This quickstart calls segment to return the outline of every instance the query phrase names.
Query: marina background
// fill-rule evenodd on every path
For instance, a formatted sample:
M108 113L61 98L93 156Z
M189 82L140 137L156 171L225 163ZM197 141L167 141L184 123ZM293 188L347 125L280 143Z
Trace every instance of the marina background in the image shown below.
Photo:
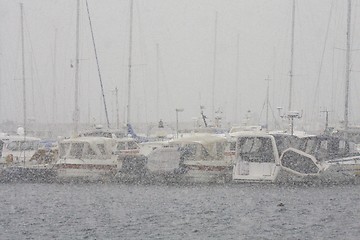
M276 107L286 108L288 99L289 67L291 34L292 1L226 1L208 1L200 0L188 2L150 0L144 1L134 1L133 48L133 110L131 118L133 123L157 123L161 118L166 122L175 122L175 108L182 108L186 110L180 114L180 121L186 122L199 115L199 105L206 106L205 113L211 118L211 100L215 98L215 109L221 111L224 122L240 123L249 109L257 118L258 123L265 123L263 108L266 92L266 78L270 78L270 101L275 119L280 120ZM295 22L294 85L293 108L304 113L299 125L318 130L323 128L325 116L319 111L330 110L330 124L336 125L343 120L343 110L345 67L346 1L308 1L296 1ZM25 45L28 121L47 124L72 123L74 78L75 40L76 1L55 1L24 0L25 22ZM120 118L124 124L126 111L129 16L129 1L117 1L109 0L100 2L89 0L89 6L93 17L94 33L97 46L112 127L116 120L114 88L119 88ZM0 4L1 27L0 52L1 113L0 122L22 122L22 106L20 52L20 15L18 3L11 0L3 0ZM101 97L85 4L81 0L80 23L80 122L84 124L105 123L105 116L101 101ZM358 59L356 50L351 52L350 124L359 123L360 113L355 105L358 101L357 70ZM353 2L352 25L352 50L358 49L359 27L356 11L357 1ZM213 76L213 67L215 20L216 12L218 17L217 25L216 58L215 76ZM215 95L211 92L213 77L215 77ZM270 117L270 123L274 128L274 117ZM237 52L239 56L239 63L236 67ZM239 71L238 80L236 74L237 66ZM239 88L234 87L237 80Z

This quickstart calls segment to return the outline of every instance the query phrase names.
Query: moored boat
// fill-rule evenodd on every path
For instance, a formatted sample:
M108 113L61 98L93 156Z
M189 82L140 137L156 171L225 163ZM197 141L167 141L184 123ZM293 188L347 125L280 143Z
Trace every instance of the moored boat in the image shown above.
M57 173L57 179L60 181L110 181L116 172L117 164L117 156L112 154L115 143L115 139L100 137L77 137L79 138L66 139L59 143L59 158L54 165Z
M180 158L179 169L177 170L181 176L180 181L190 183L222 183L229 182L231 178L234 157L231 153L230 148L231 143L225 137L208 134L198 134L191 137L178 139L173 142L179 145Z
M357 150L355 144L346 140L344 138L326 135L321 135L317 136L312 136L301 138L298 148L290 148L284 151L281 157L281 173L278 178L278 181L283 182L302 182L325 183L335 184L340 183L355 182L359 180L360 172L360 154Z

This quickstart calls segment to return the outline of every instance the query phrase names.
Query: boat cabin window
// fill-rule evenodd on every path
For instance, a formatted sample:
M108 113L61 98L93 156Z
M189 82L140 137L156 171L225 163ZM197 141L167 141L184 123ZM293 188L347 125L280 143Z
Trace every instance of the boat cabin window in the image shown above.
M20 143L15 141L13 142L8 143L7 148L8 150L15 151L19 151L20 149L19 145Z
M275 162L273 147L272 143L271 138L265 137L242 137L238 139L238 158L240 154L240 158L244 161L253 162Z
M101 154L104 155L106 155L106 151L105 146L104 144L97 144L98 149L99 149Z
M201 145L198 145L198 146L200 149L200 160L208 160L210 156L210 155L205 147Z
M315 151L317 143L315 139L303 139L300 144L299 148L300 150L305 152L309 154L313 154Z
M319 169L315 163L313 162L311 158L304 156L292 151L285 153L282 158L281 161L282 166L303 174L314 174L318 173Z
M274 136L276 144L278 150L278 154L281 155L282 153L282 152L291 147L295 147L295 148L299 145L297 137L293 136L281 135L276 135Z
M223 143L216 143L216 160L220 160L224 158L225 144Z
M96 156L96 152L93 150L89 144L87 144L87 148L86 155L89 156Z
M70 151L69 155L76 158L81 158L83 153L84 143L72 143L70 149Z
M125 142L118 142L117 146L117 150L122 151L120 150L125 150L126 149L126 145Z
M137 144L136 143L136 142L131 141L129 142L128 143L128 149L138 149L139 148Z
M70 147L70 143L62 143L60 144L59 145L59 157L61 158L66 156L66 154L68 151Z
M180 159L181 161L188 160L194 160L196 155L197 147L195 144L187 144L179 148L180 154Z
M12 151L16 151L33 150L37 150L37 149L39 145L39 141L12 141L14 142L10 142L7 146L7 149Z
M233 152L237 151L236 150L236 142L230 142L229 145L229 150Z

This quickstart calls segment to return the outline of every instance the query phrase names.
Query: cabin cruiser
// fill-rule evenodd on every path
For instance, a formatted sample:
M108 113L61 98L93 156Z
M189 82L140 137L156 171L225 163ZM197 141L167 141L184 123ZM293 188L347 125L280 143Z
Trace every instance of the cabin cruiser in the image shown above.
M59 181L106 181L111 180L116 172L117 164L117 156L112 154L115 144L115 140L110 138L100 137L80 137L76 138L66 139L59 143L59 158L54 165L57 172L57 177Z
M355 181L360 174L360 154L356 149L356 145L341 138L327 135L306 135L298 136L276 133L278 134L254 133L239 133L236 137L236 158L233 170L233 180L236 182L261 182L284 183L294 183L298 182L309 183L331 183Z
M168 141L163 141L140 143L140 154L128 155L124 158L119 159L117 178L121 181L142 182L189 183L197 183L195 182L206 183L227 182L231 180L231 169L233 165L234 155L230 148L230 144L225 137L209 134L194 134L194 135Z
M136 150L128 150L122 153L118 153L118 171L116 175L117 180L123 182L134 182L138 183L153 182L160 182L169 181L174 178L175 170L179 168L180 155L179 154L177 145L171 144L171 141L157 141L151 142L138 143Z
M275 136L265 133L257 132L240 132L231 136L236 140L236 144L235 163L233 169L233 173L232 177L234 182L275 182L280 170L280 162L279 151L277 147Z
M231 153L230 149L231 143L225 137L208 134L198 134L191 137L182 138L174 140L172 144L179 144L180 159L178 173L181 174L181 182L195 183L197 182L204 183L222 183L229 182L231 178L234 157Z
M1 165L7 164L8 166L9 164L16 165L23 164L29 162L31 158L35 153L38 149L40 141L40 139L39 138L19 136L6 136L8 137L1 139L3 140L4 144L2 151Z
M283 182L302 182L325 183L339 183L356 181L360 175L360 154L357 150L355 143L350 142L343 138L329 135L321 135L317 136L312 136L301 138L297 148L290 148L284 151L281 157L281 173L278 178L278 181Z
M2 156L1 160L2 170L0 174L0 180L8 182L11 181L50 181L54 179L55 173L53 169L52 170L52 165L54 158L49 158L48 154L43 155L39 156L39 151L43 151L39 148L40 144L40 140L39 138L19 136L6 136L6 138L3 138L4 144L2 151Z

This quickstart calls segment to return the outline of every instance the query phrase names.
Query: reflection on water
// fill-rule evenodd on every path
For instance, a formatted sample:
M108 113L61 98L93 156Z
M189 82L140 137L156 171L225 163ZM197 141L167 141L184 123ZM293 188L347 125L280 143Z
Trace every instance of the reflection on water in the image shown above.
M152 185L148 186L105 184L60 185L54 184L0 184L0 239L48 239L53 238L68 239L232 239L357 239L360 235L359 221L360 216L359 195L360 186L308 187L300 187L269 185L168 186Z

